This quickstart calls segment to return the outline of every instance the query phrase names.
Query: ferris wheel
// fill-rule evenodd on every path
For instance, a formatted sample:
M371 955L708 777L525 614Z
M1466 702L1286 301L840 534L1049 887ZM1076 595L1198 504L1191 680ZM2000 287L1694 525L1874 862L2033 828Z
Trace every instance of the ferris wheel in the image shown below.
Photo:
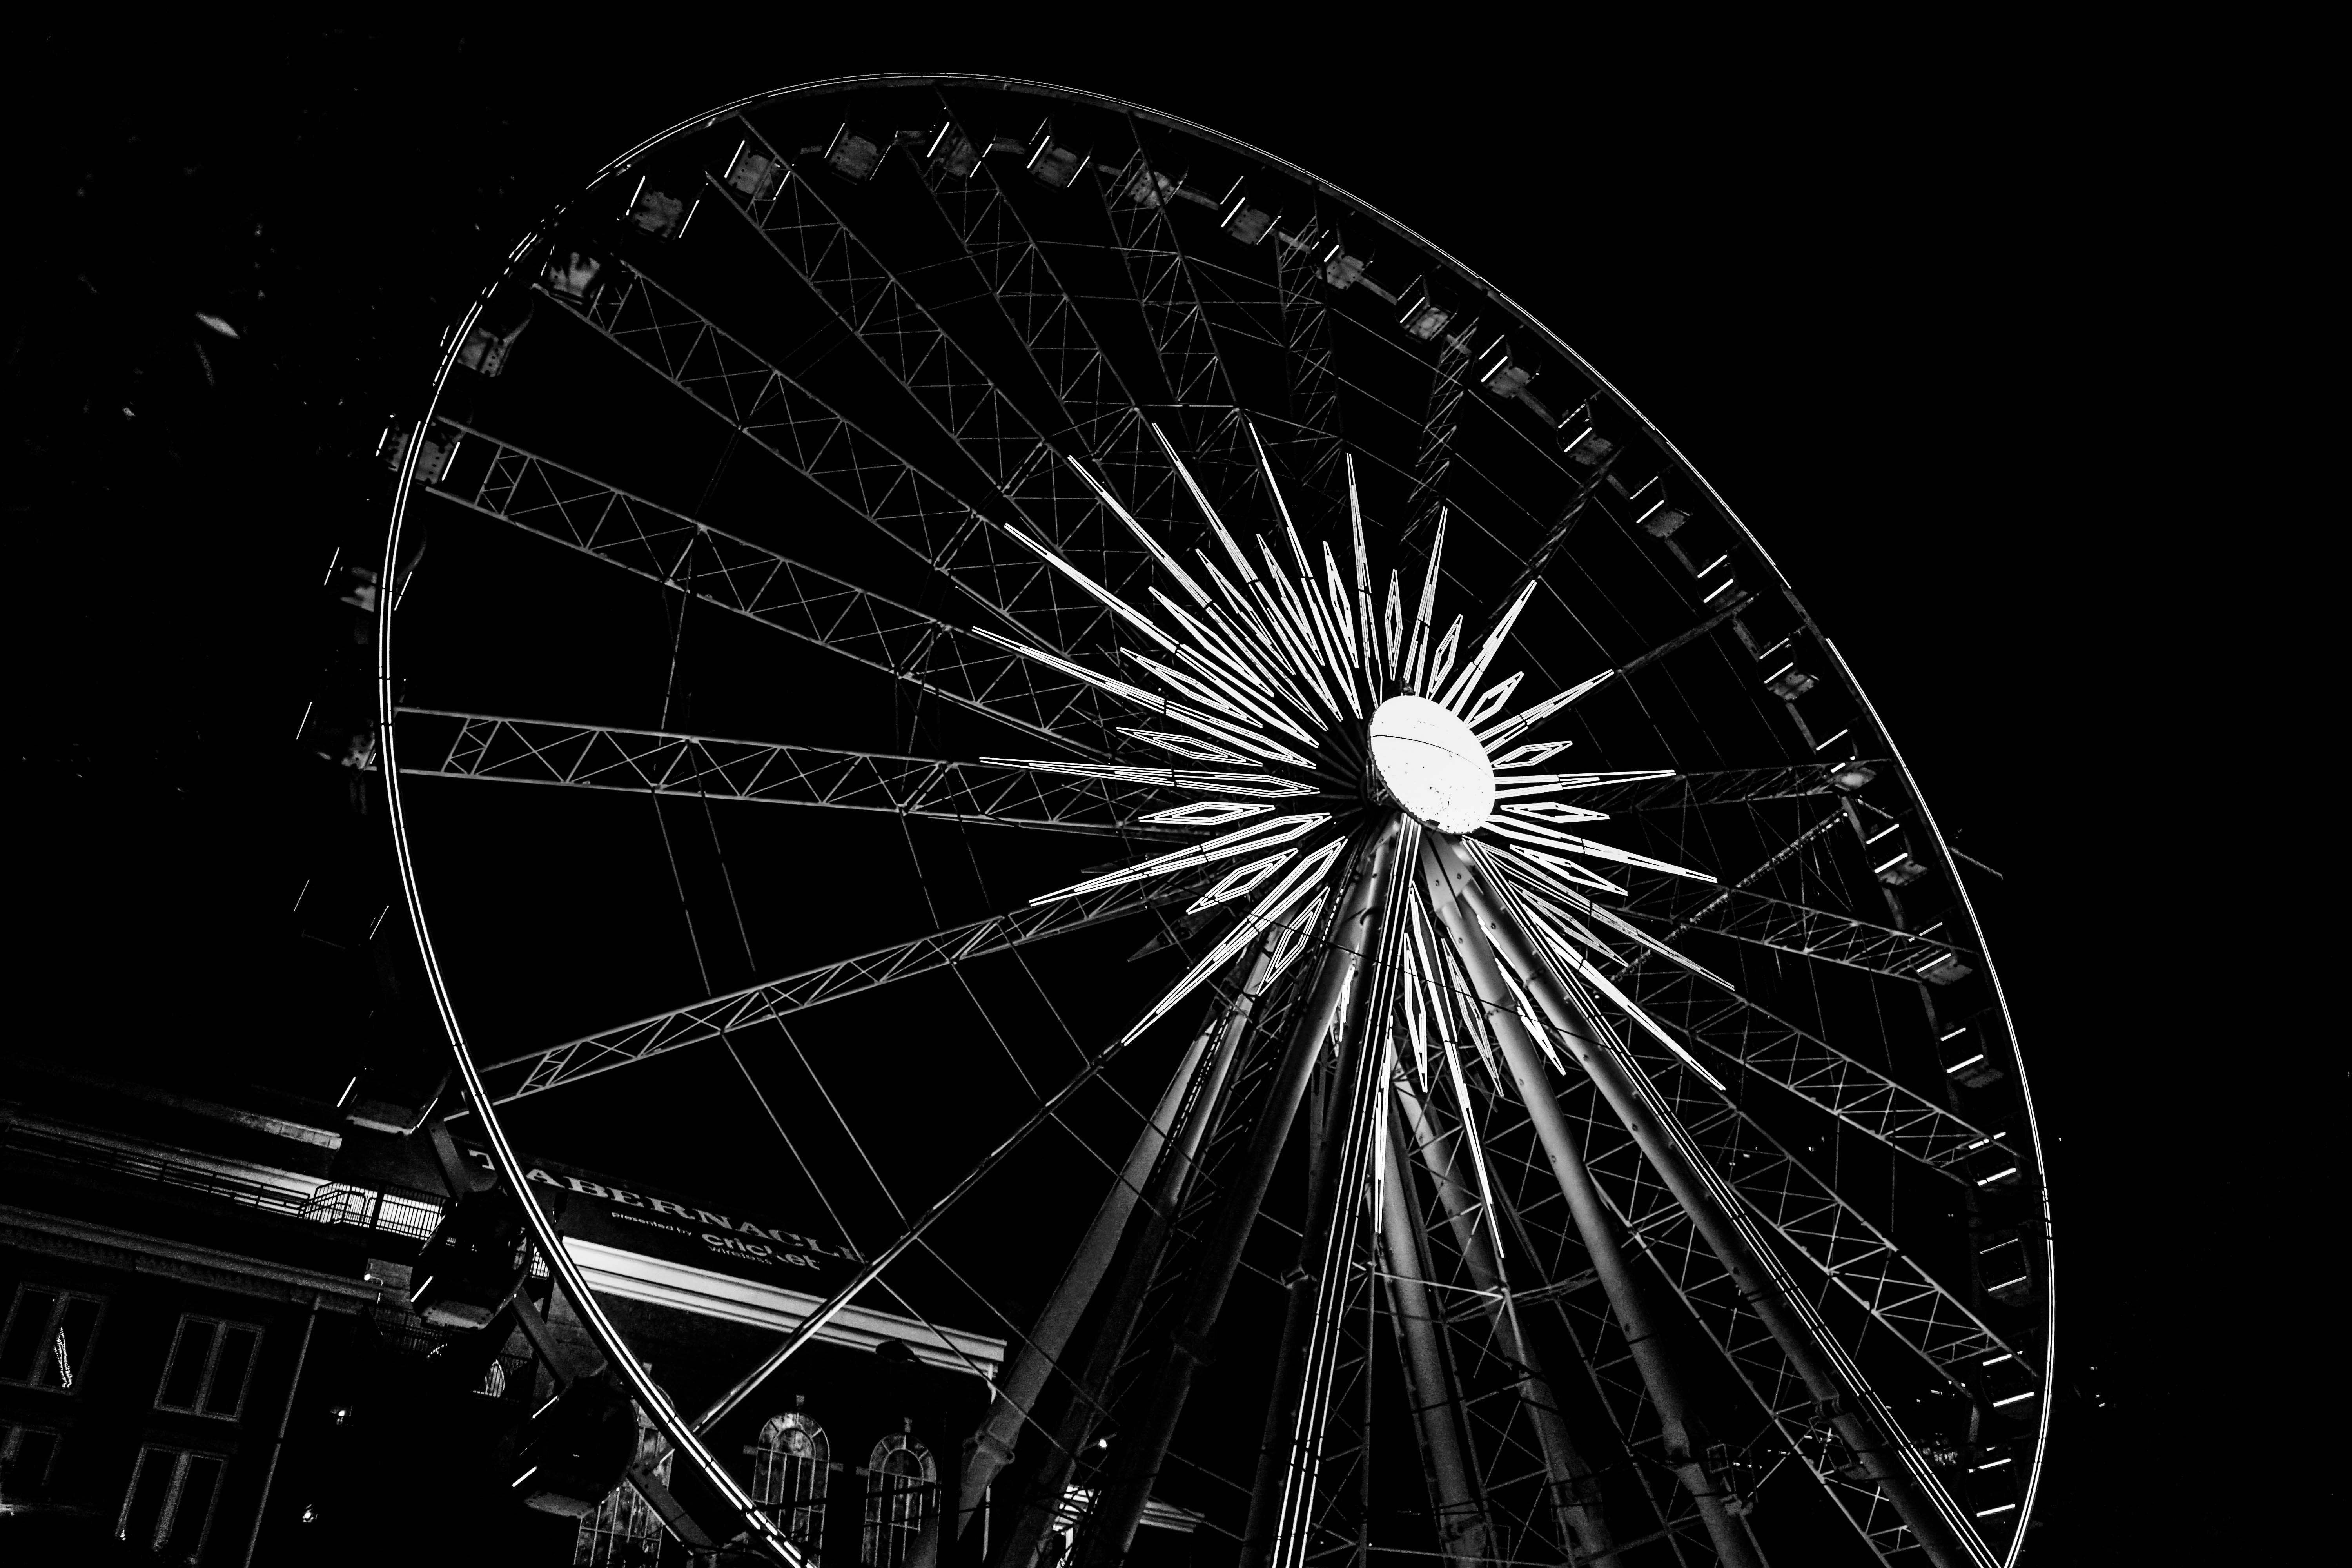
M886 1292L1005 1336L1012 1352L924 1552L1001 1568L1121 1563L1155 1499L1188 1509L1248 1568L1386 1556L1472 1563L2012 1563L2042 1472L2054 1301L2037 1131L2010 1019L1958 868L1876 710L1759 541L1676 449L1559 337L1430 241L1280 158L1136 105L1022 81L923 76L831 81L735 102L634 148L533 233L446 340L431 397L387 445L397 473L378 610L379 742L405 892L468 1107L561 1284L668 1447L740 1516L702 1524L779 1562L803 1552L706 1438L851 1301ZM856 1276L703 1411L657 1392L532 1196L516 1146L640 1126L683 1138L730 1091L773 1129L778 1178L859 1232Z

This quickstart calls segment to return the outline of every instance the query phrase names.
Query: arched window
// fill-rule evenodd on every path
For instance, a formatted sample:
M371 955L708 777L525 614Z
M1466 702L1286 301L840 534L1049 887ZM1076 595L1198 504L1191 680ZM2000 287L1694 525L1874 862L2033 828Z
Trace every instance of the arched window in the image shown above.
M831 1476L829 1438L822 1427L805 1415L797 1411L772 1416L761 1427L757 1445L749 1450L753 1459L752 1491L757 1503L814 1565L821 1562L826 1501Z
M578 1521L573 1561L575 1568L630 1568L656 1562L667 1534L658 1516L625 1479ZM670 1479L675 1453L663 1453L661 1436L642 1406L636 1408L637 1462L648 1465L666 1485Z
M938 1509L937 1468L927 1447L906 1433L887 1435L876 1444L869 1459L861 1560L868 1568L899 1568L907 1562L924 1526Z

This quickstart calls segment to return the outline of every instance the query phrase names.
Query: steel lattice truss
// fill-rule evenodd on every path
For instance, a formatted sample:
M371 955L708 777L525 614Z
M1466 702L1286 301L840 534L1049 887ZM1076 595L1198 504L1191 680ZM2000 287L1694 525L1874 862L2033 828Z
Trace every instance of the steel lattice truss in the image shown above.
M1559 342L1424 242L1285 164L1140 110L1012 84L910 79L803 110L790 95L680 128L518 253L514 277L454 341L434 415L394 445L409 498L567 563L566 593L657 595L669 660L658 725L619 723L549 681L549 719L385 680L385 783L426 778L710 802L710 838L751 805L1124 841L1118 862L1023 886L1030 902L551 1044L485 1053L481 1112L698 1046L1150 911L1150 988L1078 1073L697 1422L653 1417L688 1453L898 1257L945 1245L960 1200L1124 1052L1184 1030L1192 1041L1051 1300L988 1306L1021 1336L963 1475L958 1532L987 1512L988 1568L1114 1568L1154 1502L1190 1509L1251 1568L1433 1555L1453 1563L1750 1563L1838 1537L1839 1562L1985 1565L2013 1559L2038 1468L2048 1343L2033 1137L1990 962L1940 836L1843 662L1712 491ZM730 711L790 720L854 677L932 725L931 758L783 734L723 739L672 720L693 605L755 641ZM1218 1369L1244 1325L1265 1352L1238 1394ZM597 438L593 397L625 405L647 435ZM570 380L530 381L541 342Z
M1937 983L1966 973L1966 951L1933 937L1895 929L1835 911L1822 910L1741 889L1729 889L1681 916L1666 912L1651 917L1668 927L1667 941L1692 931L1706 931L1790 953L1847 965L1901 979L1924 979Z
M598 789L884 812L954 821L1150 838L1181 839L1187 836L1179 828L1133 820L1154 797L1144 788L1109 778L1060 777L1033 771L818 748L404 708L400 713L417 742L404 766L411 774L498 780Z
M520 527L846 658L1059 744L1073 743L1045 721L1083 700L1083 689L1006 656L956 626L452 421L452 448L481 463L464 484L446 480L436 491L481 514Z
M488 1065L500 1101L530 1095L774 1020L840 998L1159 906L1181 897L1192 884L1181 882L1144 890L1125 887L971 923L815 967Z

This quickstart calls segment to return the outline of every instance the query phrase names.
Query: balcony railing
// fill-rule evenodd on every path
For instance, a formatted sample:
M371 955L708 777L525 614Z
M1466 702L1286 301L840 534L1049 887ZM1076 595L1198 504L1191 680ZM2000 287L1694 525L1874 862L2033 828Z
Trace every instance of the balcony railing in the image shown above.
M220 1199L241 1207L315 1223L341 1226L420 1241L429 1237L443 1213L441 1204L336 1182L307 1186L272 1173L247 1176L161 1151L145 1150L59 1128L16 1120L0 1126L0 1155L11 1163L58 1168L156 1183L178 1190Z

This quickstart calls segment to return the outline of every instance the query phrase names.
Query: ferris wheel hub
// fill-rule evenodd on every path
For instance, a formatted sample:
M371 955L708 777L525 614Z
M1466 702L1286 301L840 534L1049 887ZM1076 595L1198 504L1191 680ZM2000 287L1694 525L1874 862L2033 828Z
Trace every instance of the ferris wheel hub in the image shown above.
M1484 748L1465 721L1440 703L1420 697L1402 694L1381 702L1369 723L1370 750L1378 781L1406 812L1425 826L1452 834L1467 834L1483 826L1492 815L1496 795L1495 776Z

